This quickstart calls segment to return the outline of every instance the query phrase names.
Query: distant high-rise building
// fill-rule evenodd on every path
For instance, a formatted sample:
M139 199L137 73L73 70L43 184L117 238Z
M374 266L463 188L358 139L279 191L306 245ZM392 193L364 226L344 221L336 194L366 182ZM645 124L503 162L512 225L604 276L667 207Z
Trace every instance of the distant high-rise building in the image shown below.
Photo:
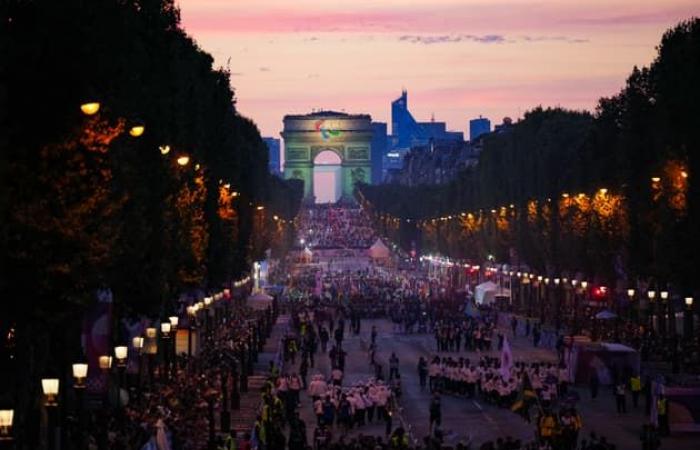
M424 129L413 117L408 109L407 96L407 91L403 89L401 97L393 101L391 113L392 121L392 134L395 139L393 143L396 148L409 148L418 141L423 142L428 139L427 133Z
M275 175L281 175L281 165L280 156L281 152L280 147L280 139L271 137L263 137L263 140L266 145L268 149L268 168L269 172Z
M387 124L383 122L372 122L373 137L371 143L371 161L372 171L371 184L377 184L381 183L383 178L382 174L383 170L383 160L387 151L388 140L387 137Z
M476 140L480 136L487 133L491 132L491 124L489 119L479 116L479 118L470 120L469 122L470 140Z
M444 141L464 141L464 136L462 132L447 131L447 126L445 122L438 122L433 119L428 122L417 122L408 109L407 96L407 91L403 89L401 97L392 102L392 123L391 150L402 149L409 149L416 146L426 145L431 142L437 143Z

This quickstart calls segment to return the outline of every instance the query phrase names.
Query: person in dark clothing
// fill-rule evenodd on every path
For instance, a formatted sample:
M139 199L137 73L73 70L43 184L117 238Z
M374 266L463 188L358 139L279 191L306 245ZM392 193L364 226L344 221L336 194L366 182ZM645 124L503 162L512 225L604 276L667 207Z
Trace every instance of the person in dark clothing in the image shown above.
M420 383L421 390L424 390L426 386L426 382L428 373L428 367L427 362L424 357L421 356L418 363L418 372Z
M432 433L434 423L437 428L441 425L441 401L440 397L438 393L434 393L431 400L429 409L430 417L430 425L429 427L431 435Z

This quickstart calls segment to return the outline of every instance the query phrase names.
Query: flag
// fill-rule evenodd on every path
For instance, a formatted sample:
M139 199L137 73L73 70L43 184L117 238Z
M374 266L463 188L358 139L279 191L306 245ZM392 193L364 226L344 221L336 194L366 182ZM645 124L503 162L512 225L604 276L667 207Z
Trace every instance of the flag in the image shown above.
M508 339L504 336L503 346L501 351L500 366L500 373L502 378L506 380L510 378L510 371L513 365L511 348Z
M517 399L511 407L512 411L523 416L529 423L529 412L530 406L538 401L536 392L534 391L526 372Z

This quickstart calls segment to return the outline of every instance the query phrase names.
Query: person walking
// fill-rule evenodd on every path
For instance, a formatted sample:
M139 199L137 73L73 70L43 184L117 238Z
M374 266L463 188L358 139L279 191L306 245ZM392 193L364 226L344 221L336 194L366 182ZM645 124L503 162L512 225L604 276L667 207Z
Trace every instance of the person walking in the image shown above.
M421 391L425 390L428 371L428 367L427 362L423 356L421 356L418 363L418 368L417 366L419 378Z
M389 376L389 380L392 380L394 378L399 376L399 359L396 354L392 351L389 362L390 368Z
M436 427L440 427L441 423L441 399L439 393L435 392L432 397L429 408L430 423L429 424L429 433L432 434L433 430L434 423Z
M632 400L633 408L638 409L639 398L642 388L641 378L639 374L633 374L630 378L630 389L632 396Z
M626 413L626 385L624 382L620 382L616 385L615 390L616 402L617 410L618 414L622 414Z

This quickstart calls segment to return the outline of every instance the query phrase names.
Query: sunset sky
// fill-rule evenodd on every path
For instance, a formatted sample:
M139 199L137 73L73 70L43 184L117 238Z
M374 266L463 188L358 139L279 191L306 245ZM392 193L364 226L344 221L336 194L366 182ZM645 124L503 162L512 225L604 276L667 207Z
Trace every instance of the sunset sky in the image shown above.
M409 94L409 106L418 120L428 120L433 112L437 120L447 121L449 129L465 131L468 120L481 114L498 124L503 116L520 117L525 111L537 105L592 109L599 97L617 92L634 65L649 65L663 32L678 21L700 14L699 0L341 0L320 1L302 0L179 0L183 26L202 48L213 55L217 65L230 67L239 111L255 120L264 135L279 136L284 114L310 112L313 107L371 114L374 120L390 121L390 103L405 87Z

